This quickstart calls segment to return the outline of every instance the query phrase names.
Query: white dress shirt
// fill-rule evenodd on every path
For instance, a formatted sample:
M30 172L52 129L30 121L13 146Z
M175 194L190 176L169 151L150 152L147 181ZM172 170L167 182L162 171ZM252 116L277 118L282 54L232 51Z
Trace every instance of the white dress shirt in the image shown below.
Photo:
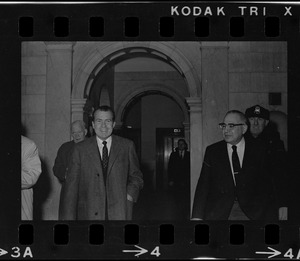
M237 151L237 152L241 168L242 168L243 159L244 155L245 147L245 141L243 137L240 142L237 145L236 143ZM227 143L227 149L230 162L233 178L235 184L236 186L236 183L233 169L232 160L232 155L233 151L232 146L234 145Z
M179 154L180 158L184 159L182 158L184 158L185 150L179 150Z
M102 160L102 154L103 148L104 146L102 142L104 141L104 140L101 140L97 135L96 139L97 137L97 143L101 157ZM106 145L108 149L108 154L109 156L112 142L112 138L111 136L105 140L106 141L107 143Z

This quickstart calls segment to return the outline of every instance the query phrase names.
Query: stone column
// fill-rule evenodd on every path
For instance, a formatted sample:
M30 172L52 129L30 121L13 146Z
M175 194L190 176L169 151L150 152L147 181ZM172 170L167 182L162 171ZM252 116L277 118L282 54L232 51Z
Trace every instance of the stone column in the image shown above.
M189 106L190 110L190 142L191 164L191 185L190 189L191 193L191 207L193 202L195 190L200 173L202 165L203 157L203 148L202 143L203 145L202 136L202 103L200 97L187 97L186 100Z
M222 139L222 133L218 127L218 123L221 122L225 114L228 110L230 101L229 88L229 72L228 49L228 42L201 42L202 66L202 93L201 95L203 103L202 105L203 109L203 146L204 148L213 143Z
M187 143L190 144L190 123L188 122L184 122L182 123L184 127L184 136ZM190 151L190 146L189 149Z
M45 132L45 166L47 174L49 175L48 180L49 191L48 196L44 205L43 214L43 219L49 220L58 219L58 211L60 191L60 185L57 179L53 174L52 167L53 167L58 148L65 142L70 140L71 105L70 99L71 95L72 69L72 61L73 43L69 42L45 42L47 54L46 89L46 109Z
M72 99L71 102L71 109L72 113L71 122L75 121L76 120L83 120L84 108L86 101L86 99L84 98L82 99Z

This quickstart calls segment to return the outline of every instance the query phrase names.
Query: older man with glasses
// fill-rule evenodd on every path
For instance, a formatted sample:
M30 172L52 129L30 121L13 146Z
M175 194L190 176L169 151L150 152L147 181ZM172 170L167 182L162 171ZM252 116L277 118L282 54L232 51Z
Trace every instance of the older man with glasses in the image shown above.
M194 199L192 217L193 220L272 220L276 218L273 214L270 203L273 198L273 192L267 166L265 163L266 152L265 147L257 143L249 143L243 138L248 128L247 123L247 119L242 112L236 110L232 110L227 112L222 123L219 124L223 135L223 140L208 146L205 153L203 164L196 190Z

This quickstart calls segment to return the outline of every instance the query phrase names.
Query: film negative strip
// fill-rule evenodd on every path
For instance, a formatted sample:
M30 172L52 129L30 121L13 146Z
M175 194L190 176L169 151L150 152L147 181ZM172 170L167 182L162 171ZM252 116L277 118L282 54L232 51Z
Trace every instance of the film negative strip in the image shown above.
M141 2L48 2L25 3L0 2L0 43L2 126L1 172L0 259L196 259L300 259L300 215L299 204L300 166L299 161L300 99L300 5L296 2L225 2L195 1ZM229 148L236 144L237 155Z

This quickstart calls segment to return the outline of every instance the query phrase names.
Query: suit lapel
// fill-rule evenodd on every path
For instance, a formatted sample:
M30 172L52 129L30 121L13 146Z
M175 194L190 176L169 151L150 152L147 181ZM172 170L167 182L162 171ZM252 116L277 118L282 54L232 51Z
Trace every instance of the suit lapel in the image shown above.
M220 148L219 152L220 166L223 166L224 168L224 172L228 178L234 182L231 168L230 161L227 148L227 144L225 141L221 143L223 145Z
M251 155L253 155L253 146L252 148L251 143L245 141L245 148L243 160L242 166L242 170L244 173L244 170L248 168L247 166L250 161L251 163Z
M107 173L107 177L110 174L111 170L112 167L121 149L120 144L120 143L117 136L112 135L112 142L109 157L108 168Z
M88 148L88 154L92 161L94 165L98 172L98 173L102 173L102 169L100 156L99 149L97 144L96 135L94 136L96 137L91 138L90 142L90 146Z

